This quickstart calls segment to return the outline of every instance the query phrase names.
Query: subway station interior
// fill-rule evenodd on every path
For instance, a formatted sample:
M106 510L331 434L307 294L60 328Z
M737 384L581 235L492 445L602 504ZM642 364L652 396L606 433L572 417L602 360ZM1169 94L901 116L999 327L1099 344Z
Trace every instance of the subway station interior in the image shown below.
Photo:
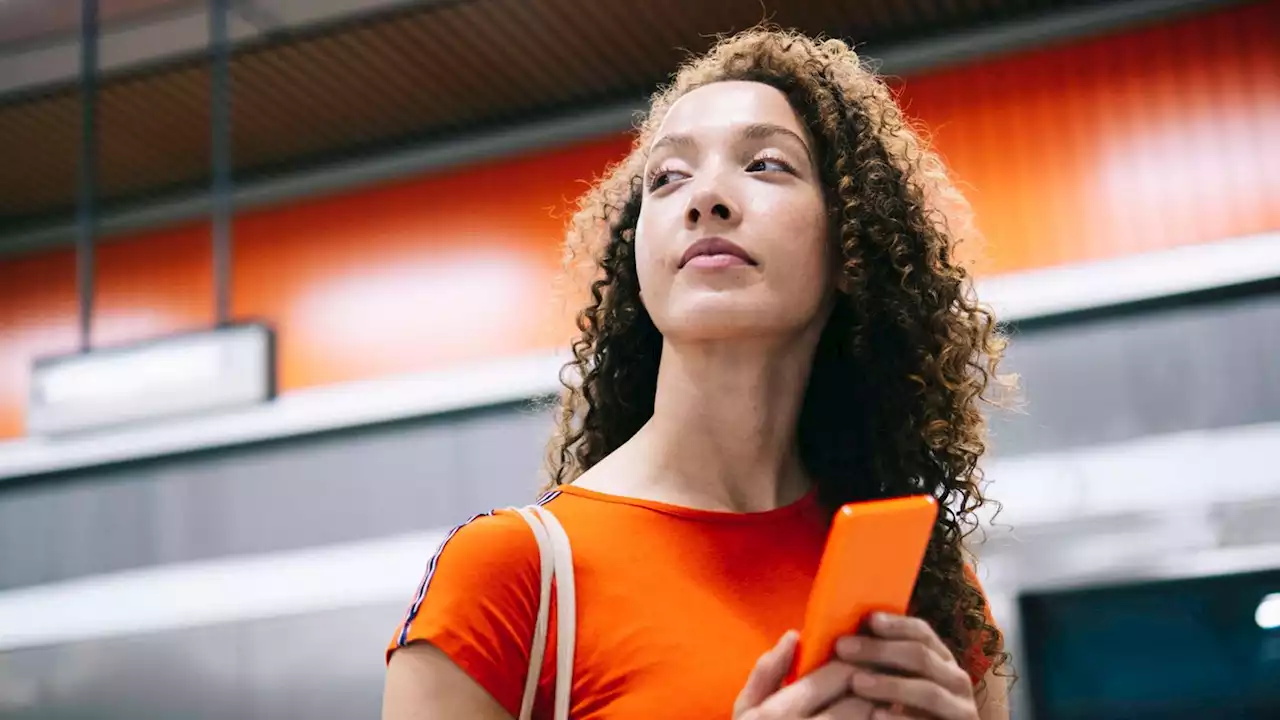
M982 462L991 505L970 541L982 583L1015 665L1012 718L1280 718L1280 99L1280 1L1254 0L0 0L0 719L247 718L369 718L381 708L386 647L433 552L467 516L536 500L574 313L556 292L565 222L585 185L627 154L637 113L687 58L760 21L852 42L889 82L906 114L923 127L971 202L985 241L974 255L977 295L992 306L1010 340L1004 367L1020 378L1022 403L990 410L991 445ZM216 344L237 362L205 367L196 360Z

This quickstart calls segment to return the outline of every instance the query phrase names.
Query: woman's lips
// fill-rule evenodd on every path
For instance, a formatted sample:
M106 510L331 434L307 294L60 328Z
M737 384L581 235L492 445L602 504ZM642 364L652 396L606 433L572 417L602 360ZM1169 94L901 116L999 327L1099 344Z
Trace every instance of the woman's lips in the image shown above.
M679 268L690 266L707 269L723 268L746 265L756 265L755 260L740 246L722 237L707 237L696 241L687 248L680 260Z
M750 264L742 258L735 255L722 253L720 254L714 254L698 255L690 259L684 266L690 268L709 269L719 269L740 266L746 266Z

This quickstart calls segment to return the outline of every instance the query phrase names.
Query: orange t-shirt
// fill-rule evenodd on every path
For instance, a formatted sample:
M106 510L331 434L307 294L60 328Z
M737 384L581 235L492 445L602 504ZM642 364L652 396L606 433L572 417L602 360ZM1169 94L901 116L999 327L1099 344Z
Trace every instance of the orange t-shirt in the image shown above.
M580 720L622 720L673 716L673 706L681 717L727 717L755 661L788 629L801 627L809 593L823 550L831 516L812 493L796 503L771 511L746 514L698 510L610 495L566 484L539 501L559 518L572 544L578 608L571 716ZM527 523L513 512L478 515L450 533L432 558L412 604L386 655L414 641L427 641L439 648L515 717L519 713L539 597L540 569L537 544ZM555 599L534 717L549 716L555 682ZM979 652L967 659L969 673L979 678L987 669Z

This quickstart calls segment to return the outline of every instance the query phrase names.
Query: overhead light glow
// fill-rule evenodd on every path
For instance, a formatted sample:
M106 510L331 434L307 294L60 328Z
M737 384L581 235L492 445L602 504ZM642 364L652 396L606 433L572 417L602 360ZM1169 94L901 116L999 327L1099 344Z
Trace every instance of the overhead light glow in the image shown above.
M1255 613L1255 621L1259 628L1266 630L1280 629L1280 593L1272 593L1264 597L1258 606Z

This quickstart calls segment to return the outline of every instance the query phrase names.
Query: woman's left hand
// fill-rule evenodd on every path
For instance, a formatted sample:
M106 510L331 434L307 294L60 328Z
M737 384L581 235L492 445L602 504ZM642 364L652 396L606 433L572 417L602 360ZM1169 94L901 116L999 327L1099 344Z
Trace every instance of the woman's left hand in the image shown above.
M869 628L872 634L843 638L836 643L836 655L840 660L867 668L853 676L852 686L855 696L881 703L884 707L876 711L875 718L932 718L936 720L975 720L979 717L971 679L927 622L916 618L877 613L870 617Z

